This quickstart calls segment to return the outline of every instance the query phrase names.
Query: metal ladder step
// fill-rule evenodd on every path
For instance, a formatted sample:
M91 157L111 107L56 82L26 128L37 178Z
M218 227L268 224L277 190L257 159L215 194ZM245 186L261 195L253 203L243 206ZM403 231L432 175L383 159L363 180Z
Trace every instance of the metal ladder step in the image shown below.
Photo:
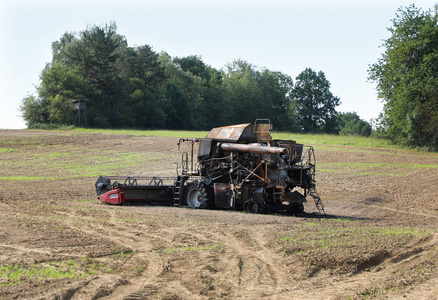
M181 193L182 185L184 184L185 180L183 177L179 176L178 176L175 182L174 196L173 199L173 205L178 206L182 205L181 204L181 197L182 197Z
M309 190L309 194L313 197L315 204L316 208L317 208L320 215L326 215L326 213L324 207L324 206L318 192L317 191L315 187L314 187Z

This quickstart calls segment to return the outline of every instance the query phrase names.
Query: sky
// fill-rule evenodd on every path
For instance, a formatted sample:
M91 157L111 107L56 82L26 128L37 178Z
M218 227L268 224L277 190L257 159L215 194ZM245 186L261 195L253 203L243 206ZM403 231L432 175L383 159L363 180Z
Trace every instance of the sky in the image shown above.
M306 68L324 72L331 85L331 92L343 102L337 109L341 112L355 112L366 121L376 118L383 109L383 104L377 97L376 84L367 80L369 66L377 62L384 50L381 46L390 35L388 30L398 9L413 4L425 10L432 9L437 0L369 0L365 1L351 0L315 0L309 1L297 0L213 0L142 0L107 0L103 1L93 0L0 0L0 129L20 129L26 127L19 108L23 98L29 95L36 95L35 87L39 85L39 76L44 67L52 60L51 43L60 39L65 32L81 32L89 25L104 25L113 21L117 23L118 33L125 36L129 46L150 45L155 52L165 51L172 56L200 55L206 64L219 69L237 59L245 60L259 67L288 74L294 79Z

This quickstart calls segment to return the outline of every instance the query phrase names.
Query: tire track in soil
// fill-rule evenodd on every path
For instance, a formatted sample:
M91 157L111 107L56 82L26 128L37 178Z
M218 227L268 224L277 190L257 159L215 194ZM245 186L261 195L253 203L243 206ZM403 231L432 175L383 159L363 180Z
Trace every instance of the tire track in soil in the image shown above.
M280 293L281 298L294 299L332 299L349 298L381 285L398 271L406 270L410 266L417 266L423 261L427 260L427 254L438 252L438 234L435 234L426 240L422 239L415 241L401 250L393 253L379 263L379 258L375 264L371 258L369 265L363 266L362 270L355 274L349 277L332 278L331 281L324 282L320 282L317 288L301 287L284 293ZM433 284L438 278L434 278L428 283L423 284L427 287L433 287ZM431 295L437 289L431 289ZM413 290L417 292L418 288Z
M130 259L117 269L128 270L133 268L137 265L138 261L147 261L147 267L141 274L136 276L129 272L111 275L106 274L98 276L87 283L73 290L71 294L67 299L122 299L124 295L128 295L141 289L151 283L151 279L156 277L162 270L161 258L154 254L153 249L145 243L144 238L140 241L135 237L135 233L127 233L123 234L123 228L114 222L109 222L110 226L100 226L97 228L85 228L76 226L73 221L68 220L69 226L88 235L95 236L107 239L115 243L129 248L135 252ZM114 218L115 211L109 210L111 217Z
M135 252L129 261L125 262L118 270L123 269L127 271L118 274L110 275L106 274L97 277L86 284L79 287L71 288L69 299L144 299L152 296L157 297L156 293L163 293L170 284L178 288L179 293L184 294L187 299L194 299L200 297L195 295L181 283L165 276L170 271L171 267L170 263L165 261L160 255L156 254L156 246L160 247L159 243L166 243L170 241L161 235L167 230L160 227L160 231L153 233L146 233L142 232L141 239L137 235L137 231L131 232L116 222L109 222L105 225L98 225L92 228L85 228L76 226L73 220L66 220L69 226L91 236L105 238L115 243L129 248ZM133 272L139 260L147 261L147 268L140 274L134 275ZM109 210L110 215L109 219L115 219L115 211ZM59 214L66 214L63 211Z
M405 248L402 253L392 255L376 266L369 265L374 268L373 272L362 272L350 278L340 280L334 285L330 282L319 282L317 292L306 284L298 289L294 289L288 280L289 274L277 266L272 251L268 255L264 254L270 250L265 246L263 235L259 232L250 236L255 239L257 250L253 250L253 246L249 246L247 242L236 237L237 232L231 233L221 230L214 235L225 237L215 242L223 242L226 246L226 253L233 255L232 262L228 264L226 273L237 279L237 287L231 292L234 298L247 298L247 291L251 291L251 294L260 297L290 298L295 299L302 297L320 299L322 294L331 295L335 298L342 295L338 292L341 290L353 292L363 290L370 286L370 282L378 282L385 279L397 266L410 261L414 263L421 259L423 250L419 251L415 249L421 248L436 247L436 236L428 241L420 241ZM105 296L101 299L145 299L163 291L163 286L175 286L180 293L183 289L187 298L197 298L201 296L194 294L178 281L165 282L163 278L157 278L167 267L162 263L163 258L153 253L152 245L147 247L145 241L161 240L166 241L161 235L166 229L154 234L144 234L139 242L132 232L124 234L119 230L122 226L114 222L112 227L101 227L94 229L75 228L87 234L95 235L109 239L113 242L127 246L137 253L125 265L134 264L134 257L142 257L148 260L148 268L139 276L123 279L123 276L111 276L103 278L98 278L75 292L72 299L85 299L89 296ZM200 231L196 232L190 231L190 234L199 239L211 239L208 232ZM378 205L361 205L365 207L370 206L381 209ZM108 282L114 282L112 292ZM385 209L398 212L398 210L386 207ZM102 291L109 291L107 295Z
M15 245L4 244L0 244L0 247L2 247L16 250L25 252L34 253L51 255L52 254L56 256L67 257L82 257L81 255L70 253L72 254L58 253L50 250L46 250L41 248L32 248Z
M108 239L112 242L126 246L135 252L129 261L125 262L119 269L126 269L127 271L117 275L109 276L105 275L105 279L97 278L85 286L77 289L71 299L126 299L130 300L156 298L164 293L170 294L171 297L176 295L169 291L172 287L187 299L206 299L204 297L194 294L177 278L173 278L166 275L172 273L172 266L170 262L163 259L160 255L155 253L160 244L169 242L169 234L165 234L168 229L160 228L160 231L153 233L146 233L142 232L141 238L137 237L136 232L123 231L124 227L117 223L109 222L110 226L100 226L94 229L84 229L69 225L87 234ZM132 269L135 269L138 260L142 260L147 261L147 268L141 274L133 275ZM203 234L197 234L193 237L199 237ZM186 232L179 232L180 235Z
M416 251L420 247L427 247L436 244L436 238L424 242L420 241L406 247L402 253L394 254L376 266L368 266L375 269L373 273L363 272L346 279L344 278L337 282L334 287L330 281L321 281L317 278L310 280L318 285L318 293L306 283L300 283L300 289L294 289L289 280L290 274L279 266L272 252L266 247L262 233L251 234L256 246L250 246L247 241L241 239L237 236L238 230L233 233L216 230L215 237L221 236L221 239L214 241L224 243L226 247L226 253L232 256L230 263L226 264L226 275L235 279L236 285L231 292L233 298L248 298L248 291L257 297L294 298L301 294L302 297L320 299L322 294L340 296L339 290L352 291L365 290L370 283L384 279L397 264L401 264L411 259L417 261L423 251ZM167 278L163 275L170 266L165 264L162 257L154 253L153 244L147 246L145 241L167 241L160 235L164 234L169 237L170 229L165 229L155 233L143 234L141 240L135 237L135 233L119 231L122 226L114 222L111 227L104 226L94 229L77 228L85 233L106 238L116 243L127 246L136 252L129 262L124 263L125 268L136 263L134 258L142 258L148 260L148 268L140 275L127 278L122 275L109 276L104 279L98 278L75 292L72 299L84 299L88 296L105 296L101 299L126 299L133 300L151 297L166 290L171 286L188 298L205 298L187 289L177 278ZM201 230L196 232L190 231L190 235L197 239L211 240L211 233ZM108 282L114 282L112 288ZM220 260L227 259L221 257Z
M226 243L227 251L235 254L234 262L229 264L230 270L227 272L237 274L237 286L232 298L247 298L250 290L252 295L256 292L258 297L264 297L272 295L278 292L278 286L282 287L287 281L288 273L276 266L279 264L275 262L275 255L272 255L272 251L268 256L266 253L271 251L264 246L264 241L260 234L250 235L256 240L255 245L260 248L254 251L251 246L240 240L233 234L224 232Z
M402 210L395 208L373 204L366 204L355 202L351 204L344 203L340 205L336 205L336 207L327 207L331 215L350 215L356 217L358 216L362 218L370 218L372 219L376 217L375 213L384 210L400 214L412 215L417 216L420 218L424 218L425 217L438 219L438 215L430 214L408 210ZM366 212L367 208L372 208L372 211Z
M222 263L225 265L225 270L220 272L222 277L218 280L231 280L235 285L231 292L233 298L247 298L249 290L256 297L268 296L277 292L277 288L279 280L278 275L282 278L287 278L287 272L280 270L275 266L276 264L272 259L268 259L269 253L269 249L264 246L263 238L258 235L256 239L256 243L261 250L253 251L245 242L241 241L232 234L223 232L222 230L216 230L214 243L223 243L226 249L225 254L218 258L218 265ZM164 262L163 264L153 270L150 268L140 277L135 279L136 283L118 287L116 291L103 299L142 299L155 295L159 290L161 294L172 287L181 294L177 296L189 299L202 298L206 298L206 295L193 294L198 291L189 290L185 285L188 284L179 277L180 270L172 270L172 264ZM211 240L211 232L202 230L196 232L190 231L190 235L195 239L204 240ZM204 259L194 264L202 267L204 269L209 266ZM165 273L169 271L178 273L167 277ZM157 261L163 261L163 257L156 256ZM289 285L288 281L284 279L280 283ZM148 234L151 239L157 236ZM179 232L180 236L188 232ZM218 235L224 238L217 239ZM213 268L219 267L217 265L213 265ZM169 232L168 237L172 237Z
M148 262L154 261L153 266L149 267L138 277L132 279L127 285L119 287L110 295L101 299L117 299L134 300L156 298L165 297L163 298L188 299L203 299L207 298L201 291L197 291L196 288L189 288L187 280L183 278L185 272L179 269L182 266L173 266L174 258L168 259L158 254L154 253L156 246L161 247L161 245L152 244L148 253ZM176 233L170 228L161 228L158 232L152 234L150 233L143 234L144 240L163 242L170 247L177 237L188 235L194 240L211 240L210 234L200 231L195 233L190 227L187 231L181 230ZM188 262L194 270L201 265L203 269L208 269L204 264L206 260L202 260L197 263L192 261ZM184 266L187 259L179 257L175 262ZM221 239L214 242L219 243L223 242Z

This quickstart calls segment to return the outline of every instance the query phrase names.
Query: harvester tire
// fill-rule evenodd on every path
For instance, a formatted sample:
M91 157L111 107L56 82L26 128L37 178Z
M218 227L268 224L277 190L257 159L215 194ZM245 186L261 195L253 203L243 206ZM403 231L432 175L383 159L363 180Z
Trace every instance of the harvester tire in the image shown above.
M264 201L259 199L258 198L257 196L253 195L245 204L245 211L248 213L256 214L265 213L266 211L266 205Z
M292 203L291 206L290 213L293 214L302 214L304 211L304 205L301 203Z
M186 186L185 199L187 204L190 208L194 208L201 209L210 208L212 203L212 188L200 182L195 181L195 182L190 183Z

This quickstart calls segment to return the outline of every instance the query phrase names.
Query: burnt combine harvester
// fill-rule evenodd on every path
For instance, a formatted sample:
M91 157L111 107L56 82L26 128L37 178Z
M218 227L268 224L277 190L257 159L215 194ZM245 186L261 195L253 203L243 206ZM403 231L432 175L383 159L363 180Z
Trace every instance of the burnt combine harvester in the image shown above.
M263 213L273 211L281 211L293 213L303 213L307 195L312 197L320 214L325 214L323 205L316 189L314 149L290 140L273 140L271 136L272 124L267 120L257 120L254 124L244 124L214 128L204 139L180 139L178 143L188 142L191 147L190 161L188 152L182 153L181 173L174 177L99 177L95 185L100 201L111 204L122 204L128 202L140 202L148 204L187 206L194 208L211 208L244 210L250 213ZM194 167L194 146L199 143L197 161Z

